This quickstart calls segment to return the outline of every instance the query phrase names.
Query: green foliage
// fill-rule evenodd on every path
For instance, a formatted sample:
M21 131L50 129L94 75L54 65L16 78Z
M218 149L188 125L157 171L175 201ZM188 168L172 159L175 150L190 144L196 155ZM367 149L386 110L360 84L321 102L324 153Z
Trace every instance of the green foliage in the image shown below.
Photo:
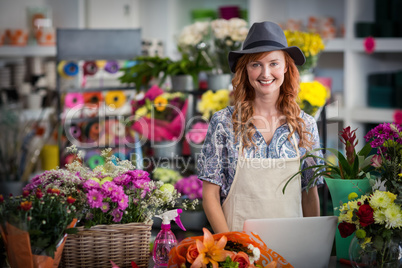
M237 262L232 261L230 257L226 257L226 258L225 262L219 264L222 265L219 267L226 268L237 268L239 267L239 263Z
M152 78L159 78L159 86L161 86L165 80L168 74L167 71L169 66L173 62L168 58L162 58L158 56L139 56L133 59L137 63L130 67L126 67L119 69L125 73L117 79L122 83L134 83L137 91L140 91L142 87L147 87L149 83Z
M370 161L373 156L368 154L371 152L371 147L368 142L358 153L354 152L355 158L354 162L350 164L342 153L335 149L331 148L319 148L312 150L304 155L301 159L300 164L300 171L295 174L288 180L283 189L283 194L287 186L292 179L298 175L308 170L312 170L314 171L313 175L310 179L307 188L309 188L315 182L318 177L324 176L330 178L339 178L347 180L358 179L363 179L367 177L367 173L374 168L370 165ZM313 153L321 150L326 150L333 154L337 159L339 163L333 163L325 158L316 155ZM303 161L308 158L318 159L323 161L323 164L319 164L310 166L302 169L302 165Z
M20 229L29 233L32 252L34 254L42 254L53 257L56 250L56 246L63 237L67 230L68 225L76 218L75 206L66 202L66 197L53 193L45 193L42 198L34 195L30 195L26 197L11 197L0 205L0 218L3 228L6 228L5 224L6 222ZM73 228L68 232L73 234L77 230ZM27 206L24 209L22 204L24 201Z

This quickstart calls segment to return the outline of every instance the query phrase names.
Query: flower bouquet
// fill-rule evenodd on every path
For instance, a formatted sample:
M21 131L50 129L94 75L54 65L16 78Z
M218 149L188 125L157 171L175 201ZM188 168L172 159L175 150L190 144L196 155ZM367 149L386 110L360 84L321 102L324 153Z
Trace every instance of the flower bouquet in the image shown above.
M364 195L358 198L356 193L352 192L349 196L350 201L342 205L339 209L340 211L338 228L342 237L347 237L355 233L354 243L351 243L349 251L352 263L356 267L400 267L402 260L402 213L401 204L396 203L396 195L388 191L381 191L377 190L369 195Z
M184 130L185 118L187 110L187 101L184 94L179 92L172 93L168 92L165 92L157 86L152 86L142 99L136 100L133 104L134 122L131 127L131 128L150 141L172 141L180 138Z
M230 68L227 62L227 56L230 51L240 50L243 42L248 34L248 30L247 23L244 19L238 18L233 18L228 20L224 19L218 19L211 21L210 25L211 25L213 41L214 57L216 61L217 68L214 70L218 73L229 74L231 73Z
M302 66L298 66L301 75L306 74L312 73L317 64L320 52L324 50L325 46L323 41L321 37L318 33L309 32L295 31L285 30L284 32L288 42L288 46L296 46L300 48L304 54L306 58L306 62Z
M175 247L170 251L168 267L193 267L197 268L204 267L237 267L241 268L254 267L263 267L267 268L274 267L293 267L282 256L268 248L262 240L255 234L248 234L244 232L229 232L212 235L208 229L203 228L204 236L190 237L183 240Z
M3 240L7 250L8 261L11 267L57 267L61 257L67 233L73 233L77 230L70 228L75 226L76 219L75 197L62 195L60 189L56 188L48 188L44 191L37 187L34 192L24 191L22 196L10 197L6 201L0 194L0 229Z
M314 117L320 116L319 110L324 106L326 102L329 98L329 92L328 88L324 86L324 85L317 81L310 82L300 82L300 90L298 94L297 102L302 110Z
M199 145L203 143L206 137L209 124L205 122L200 121L192 125L190 129L188 131L185 136L186 140L188 141L190 145Z
M379 178L380 182L383 182L388 191L396 194L396 198L395 202L402 205L402 127L400 124L392 123L383 123L370 130L365 137L366 141L370 144L372 148L376 148L377 152L371 160L372 166L380 173Z

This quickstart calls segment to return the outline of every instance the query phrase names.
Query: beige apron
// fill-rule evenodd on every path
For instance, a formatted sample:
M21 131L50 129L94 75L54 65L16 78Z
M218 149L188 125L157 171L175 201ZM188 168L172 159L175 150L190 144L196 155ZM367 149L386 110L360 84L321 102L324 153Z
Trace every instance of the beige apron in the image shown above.
M263 159L257 158L245 158L243 155L243 149L241 141L239 147L239 155L234 179L227 197L222 206L225 217L230 231L242 231L245 219L276 218L302 217L301 194L301 175L296 176L288 185L284 195L281 191L289 178L300 170L300 155L296 141L295 134L292 135L298 157L292 158L283 158L275 159L267 158Z

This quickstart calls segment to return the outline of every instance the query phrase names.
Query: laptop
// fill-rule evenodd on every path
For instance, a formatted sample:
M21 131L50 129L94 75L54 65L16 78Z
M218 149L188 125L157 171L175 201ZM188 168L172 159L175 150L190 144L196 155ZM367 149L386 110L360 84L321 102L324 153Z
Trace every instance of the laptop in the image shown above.
M322 216L320 217L290 218L254 219L249 219L244 222L243 231L250 233L252 232L258 235L265 243L267 247L278 253L296 268L321 268L328 267L329 263L337 225L338 218L335 216Z

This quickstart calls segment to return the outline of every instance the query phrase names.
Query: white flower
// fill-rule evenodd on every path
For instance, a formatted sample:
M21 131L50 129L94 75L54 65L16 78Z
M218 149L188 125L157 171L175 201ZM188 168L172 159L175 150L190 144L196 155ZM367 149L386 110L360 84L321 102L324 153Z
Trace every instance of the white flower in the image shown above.
M398 205L394 203L393 203L387 207L384 213L384 214L386 218L386 228L390 229L393 228L398 228L402 227L402 214L401 207Z

